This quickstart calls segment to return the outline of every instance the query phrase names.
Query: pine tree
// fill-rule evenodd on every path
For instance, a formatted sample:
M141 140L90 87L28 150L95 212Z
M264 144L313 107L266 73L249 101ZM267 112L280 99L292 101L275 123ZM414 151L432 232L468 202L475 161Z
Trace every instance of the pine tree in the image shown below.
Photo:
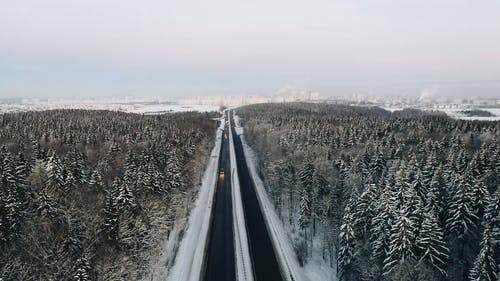
M392 227L391 230L389 251L383 263L384 264L383 269L384 275L388 275L395 266L408 260L415 257L413 249L413 244L414 238L415 228L411 220L408 215L408 211L403 209L399 213L395 218L395 222Z
M499 251L500 249L500 242L499 244L500 238L500 188L497 187L496 191L492 194L488 204L485 211L484 218L484 222L485 226L491 226L491 233L494 241L496 241L497 246L496 250Z
M299 209L298 220L300 229L306 231L310 225L311 221L311 204L308 191L306 189L302 188L301 188L299 196L300 196L299 201Z
M101 174L98 169L94 169L91 175L89 182L89 186L93 188L99 188L103 187L102 177Z
M106 237L109 241L118 241L118 222L119 216L118 209L116 205L115 200L113 197L113 193L108 191L106 194L106 199L105 206L103 212L103 232L105 233Z
M379 193L378 187L374 184L367 184L365 189L361 195L355 208L354 216L355 220L355 225L361 228L362 235L367 231L371 224L371 221L375 215L375 209L378 201Z
M425 185L423 177L421 172L420 169L417 169L414 175L414 179L412 183L414 189L420 198L424 205L427 201L428 191L428 187L429 186Z
M116 202L119 209L122 210L131 210L135 208L136 206L136 202L135 197L131 189L129 184L126 182L121 182L116 178L113 184L114 187L117 192Z
M447 194L446 195L442 166L438 167L433 176L429 186L429 190L427 198L427 203L428 209L434 210L439 220L441 226L443 226L446 219L446 214L445 210Z
M433 209L426 209L423 215L424 217L423 222L416 240L416 246L421 253L420 262L426 262L445 275L446 261L449 251L443 239L443 229L439 226L438 219Z
M354 257L355 243L356 243L354 229L354 218L349 205L344 209L344 214L342 219L342 223L340 228L339 241L338 266L340 274L340 280L342 280L342 277L348 272Z
M378 181L381 177L383 173L386 169L386 162L385 157L380 148L380 146L377 146L374 154L371 160L370 165L370 173L373 177L374 178L376 183L378 183Z
M300 189L299 194L299 227L304 231L307 237L307 228L310 226L312 218L312 207L311 205L313 185L314 185L314 177L315 171L314 166L310 160L306 160L306 162L302 169L299 172Z
M46 165L47 175L47 182L46 184L49 189L51 188L60 189L64 187L63 170L61 163L59 159L55 154L55 152L53 152Z
M435 151L432 151L431 153L426 160L426 162L422 170L422 179L423 185L427 187L428 188L430 188L431 183L433 178L434 178L434 174L439 165Z
M383 192L380 197L379 204L375 205L376 209L376 214L372 221L371 232L370 240L372 241L372 254L374 258L381 259L385 259L386 252L389 252L390 240L390 234L391 228L393 221L393 211L391 205L391 198L390 200L391 193L390 186L388 187L386 186ZM390 181L387 183L390 185Z
M77 281L91 281L90 272L91 270L90 265L87 259L83 257L79 259L78 259L76 263L77 265L76 272L74 276L74 280Z
M478 220L477 216L473 213L474 202L472 193L470 185L468 181L467 177L462 175L458 182L458 184L456 187L455 192L452 196L450 204L448 208L449 216L446 222L447 228L450 232L454 232L460 237L462 237L471 231L471 230L476 224Z
M311 160L307 159L306 158L303 168L299 171L298 175L301 185L307 190L312 191L312 188L314 184L314 179L315 169L314 165Z
M6 229L5 237L10 240L19 237L20 233L21 226L22 220L22 206L16 197L12 188L7 193L6 201L5 199L4 204L4 215L5 213L4 221L5 225L4 226L5 231Z
M483 235L481 242L481 248L479 253L474 263L469 276L469 281L497 281L500 277L499 272L499 268L495 260L496 255L495 253L494 246L496 242L493 239L491 231L491 226L486 226L484 230Z
M167 183L171 189L176 189L180 188L183 184L181 173L180 160L176 152L175 151L171 151L169 155L169 157L167 161L165 179Z
M473 206L472 211L473 209L474 214L476 214L478 218L482 218L484 211L488 204L488 199L489 195L488 188L485 181L486 181L485 177L481 177L476 180L475 183L472 188L471 192L473 202Z

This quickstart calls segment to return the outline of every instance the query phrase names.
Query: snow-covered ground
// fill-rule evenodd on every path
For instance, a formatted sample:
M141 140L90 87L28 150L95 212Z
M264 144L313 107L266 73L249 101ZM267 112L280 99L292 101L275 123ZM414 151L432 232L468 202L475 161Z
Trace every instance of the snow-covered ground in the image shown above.
M166 255L176 253L176 256L165 256L159 266L164 266L163 270L156 275L154 280L185 281L199 281L201 277L205 253L208 243L207 239L209 231L212 211L211 210L214 202L215 186L217 182L218 170L223 127L226 122L222 119L221 125L218 129L215 146L211 153L211 157L203 178L201 186L187 225L182 239L179 244L177 231L173 231L164 250ZM179 245L177 251L175 251L175 245ZM173 264L171 268L167 266Z
M467 109L456 109L452 108L448 109L441 108L439 109L433 109L431 110L437 111L441 111L445 113L449 116L456 119L467 120L493 121L499 121L500 119L500 108L476 108L478 109L490 112L496 116L488 117L479 117L475 116L473 117L467 116L462 112ZM388 111L393 112L403 110L406 108L383 107L382 108Z
M444 112L448 115L453 118L464 120L470 120L491 121L499 121L500 119L500 108L478 108L478 109L490 112L491 113L496 116L488 117L481 117L473 116L475 117L466 116L462 113L463 109L441 109L439 110Z
M291 232L286 229L279 217L265 189L264 184L258 174L255 163L257 163L257 156L250 146L247 145L243 134L243 128L239 127L240 123L239 117L235 116L235 122L238 129L236 134L240 134L244 150L245 158L256 188L260 206L263 212L267 227L270 231L271 238L281 267L287 281L295 280L312 281L332 281L337 280L336 271L322 260L320 251L313 253L312 257L304 267L301 267L298 260L292 245L292 241Z
M130 113L153 114L176 112L184 112L193 111L202 112L217 111L219 110L218 106L202 105L191 105L169 104L130 103L71 103L60 103L41 102L37 103L30 103L4 104L0 104L0 113L32 111L38 111L60 109L77 109L121 111Z

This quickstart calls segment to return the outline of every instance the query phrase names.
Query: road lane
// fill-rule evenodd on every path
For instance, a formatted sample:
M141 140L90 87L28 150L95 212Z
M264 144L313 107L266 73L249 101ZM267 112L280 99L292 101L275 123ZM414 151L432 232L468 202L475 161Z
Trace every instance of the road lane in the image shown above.
M280 269L272 243L270 238L258 200L254 184L250 176L244 155L242 144L239 136L231 125L233 135L237 161L237 165L240 183L248 235L248 237L254 271L254 276L256 281L279 281L283 280ZM231 115L230 121L233 126L234 122Z
M221 156L220 161L219 176L215 199L215 205L208 249L206 258L205 281L232 281L236 279L233 237L233 220L231 195L232 189L230 177L231 166L229 158L229 142L227 136L228 130L228 126L226 126L223 135Z

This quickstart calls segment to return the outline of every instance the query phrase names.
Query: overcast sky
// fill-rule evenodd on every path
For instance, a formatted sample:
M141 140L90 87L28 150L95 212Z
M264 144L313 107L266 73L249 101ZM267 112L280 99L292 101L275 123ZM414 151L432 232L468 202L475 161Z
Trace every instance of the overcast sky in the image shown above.
M385 95L417 95L427 91L437 95L466 96L483 95L500 97L500 0L422 0L418 1L386 0L345 1L327 0L199 0L2 0L0 4L0 97L32 96L177 96L225 94L272 94L282 87L314 89L325 95L338 95L355 93Z

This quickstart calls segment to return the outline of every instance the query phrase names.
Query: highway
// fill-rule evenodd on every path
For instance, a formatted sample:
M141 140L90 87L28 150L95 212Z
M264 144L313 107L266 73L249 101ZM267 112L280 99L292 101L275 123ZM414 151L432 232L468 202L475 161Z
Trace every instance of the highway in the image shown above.
M283 280L280 269L268 231L264 219L258 200L254 184L250 176L246 162L240 136L236 134L233 126L231 126L234 142L240 183L244 210L248 235L249 245L254 272L254 277L256 281L279 281ZM235 125L231 114L231 125Z
M225 125L224 129L220 159L219 174L212 218L207 252L205 258L203 281L232 281L236 279L234 224L233 220L232 197L233 187L231 183L231 164L229 148L229 126ZM242 202L249 247L250 257L253 273L253 281L283 281L280 268L257 197L255 187L247 166L241 141L234 129L234 122L231 114L230 122L236 156L237 173L240 185Z
M231 281L236 280L235 269L235 260L233 238L233 220L231 194L232 190L231 181L229 171L231 171L231 166L229 154L229 142L227 137L228 129L226 125L222 138L222 145L219 171L219 175L215 197L215 204L214 212L211 224L211 231L209 237L208 251L206 257L204 281Z

